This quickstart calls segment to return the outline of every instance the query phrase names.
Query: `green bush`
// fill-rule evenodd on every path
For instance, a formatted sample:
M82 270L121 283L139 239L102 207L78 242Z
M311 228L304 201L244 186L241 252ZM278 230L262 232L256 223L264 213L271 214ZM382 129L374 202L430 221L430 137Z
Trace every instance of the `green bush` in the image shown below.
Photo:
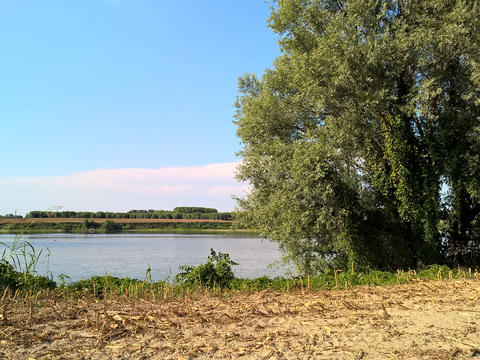
M17 273L14 269L13 266L6 261L4 260L0 260L0 290L4 290L7 286L11 289L17 289L19 285Z
M56 288L56 283L52 280L44 276L38 276L31 273L24 273L16 271L12 265L5 260L0 260L0 290L5 290L8 286L10 290L15 291L18 289L23 290L27 290L31 289L33 290L48 289L52 290Z
M107 232L121 230L121 225L120 225L116 223L112 220L107 220L102 224L101 229L102 229Z
M94 229L98 227L97 223L94 220L90 221L89 219L85 218L82 224L82 229L86 231L92 229Z
M231 282L235 277L231 266L238 265L237 263L231 260L229 255L219 252L218 254L211 248L211 254L208 258L207 263L198 266L184 265L180 267L181 273L177 274L174 279L178 283L184 283L187 285L202 285L206 287L219 287L224 288L229 286Z

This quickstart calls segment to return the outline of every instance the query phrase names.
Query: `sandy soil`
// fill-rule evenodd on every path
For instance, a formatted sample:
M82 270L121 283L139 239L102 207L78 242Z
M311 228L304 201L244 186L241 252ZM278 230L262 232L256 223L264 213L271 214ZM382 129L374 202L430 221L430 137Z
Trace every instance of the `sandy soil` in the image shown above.
M76 301L55 299L53 295L41 299L4 297L0 310L0 359L238 359L457 359L480 358L480 280L449 280L380 287L362 287L339 291L302 292L286 294L271 292L230 294L227 298L201 296L197 298L130 300L126 298L114 301Z

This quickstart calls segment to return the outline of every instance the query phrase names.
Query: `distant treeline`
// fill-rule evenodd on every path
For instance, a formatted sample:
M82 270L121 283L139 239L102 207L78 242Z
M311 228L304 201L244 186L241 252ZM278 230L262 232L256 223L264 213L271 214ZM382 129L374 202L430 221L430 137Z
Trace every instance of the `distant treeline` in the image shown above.
M142 223L124 223L120 220L107 220L102 224L86 218L83 222L79 222L75 223L69 222L54 223L36 222L29 224L27 230L24 223L8 224L0 224L0 231L12 233L18 232L23 233L48 232L62 232L83 233L92 232L99 233L121 231L139 231L137 232L148 231L158 232L167 231L178 231L217 230L227 230L231 229L231 223L223 222L164 222Z
M56 211L55 212L43 211L30 211L27 218L45 218L49 217L60 218L82 218L121 219L186 219L209 220L224 220L228 221L232 220L232 213L228 212L219 213L217 209L200 207L176 207L173 211L165 210L131 210L125 213L121 212L105 212L101 211L95 212Z
M0 215L0 219L23 219L23 216L19 215L9 214L5 214L7 215Z

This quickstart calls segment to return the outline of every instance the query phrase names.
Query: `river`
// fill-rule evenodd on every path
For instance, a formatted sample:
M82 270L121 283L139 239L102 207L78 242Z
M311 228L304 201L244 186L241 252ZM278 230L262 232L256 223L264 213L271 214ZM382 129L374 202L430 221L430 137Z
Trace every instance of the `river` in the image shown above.
M267 240L244 234L213 235L207 234L65 234L54 234L32 234L24 235L19 239L28 241L35 248L36 252L42 251L36 270L38 275L47 275L57 282L59 275L66 274L72 282L88 278L94 275L109 275L143 280L150 266L152 281L166 281L179 272L179 265L199 265L206 262L212 247L216 252L228 253L231 259L240 265L232 267L236 277L247 278L284 276L287 271L287 267L269 268L268 265L280 259L281 255L276 245ZM0 242L11 245L16 235L0 234ZM0 245L0 255L5 247Z

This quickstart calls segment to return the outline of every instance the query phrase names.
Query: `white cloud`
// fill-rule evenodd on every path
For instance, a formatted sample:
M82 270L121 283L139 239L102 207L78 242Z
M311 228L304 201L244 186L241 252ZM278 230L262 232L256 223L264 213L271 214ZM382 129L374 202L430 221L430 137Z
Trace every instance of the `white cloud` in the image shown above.
M0 194L0 214L7 213L19 208L24 209L19 211L43 210L55 205L63 205L66 210L90 210L125 211L125 209L142 208L169 209L167 206L182 206L187 205L216 207L221 211L228 211L233 209L234 203L230 196L243 196L248 188L236 182L234 178L238 163L223 163L202 166L184 167L175 167L155 169L101 169L74 173L67 176L33 177L0 177L0 187L4 190Z
M229 195L242 196L249 192L249 186L215 186L208 188L207 193L213 195Z

